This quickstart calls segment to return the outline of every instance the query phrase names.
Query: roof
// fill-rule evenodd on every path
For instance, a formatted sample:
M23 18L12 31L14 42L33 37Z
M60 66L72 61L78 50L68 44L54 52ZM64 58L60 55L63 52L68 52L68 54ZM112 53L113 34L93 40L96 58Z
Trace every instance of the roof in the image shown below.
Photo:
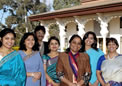
M90 15L90 14L101 13L109 12L118 11L122 11L122 0L106 0L106 1L99 3L101 2L90 4L83 4L78 6L70 7L72 8L67 8L59 10L53 11L55 12L50 12L42 13L34 15L29 16L29 20L32 21L47 20L57 18L61 18L75 16Z

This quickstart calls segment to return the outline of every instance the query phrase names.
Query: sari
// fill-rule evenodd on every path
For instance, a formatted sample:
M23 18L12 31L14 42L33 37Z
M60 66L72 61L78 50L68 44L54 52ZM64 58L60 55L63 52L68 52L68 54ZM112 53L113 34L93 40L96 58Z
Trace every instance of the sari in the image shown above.
M110 59L109 58L104 60L102 63L101 67L102 75L103 78L106 83L110 83L110 86L122 86L122 55L119 55L114 58Z
M92 84L94 84L97 79L96 73L97 63L100 57L101 56L105 54L102 52L103 51L98 48L98 51L94 50L96 49L91 48L85 52L89 55L91 68L91 73L92 71L90 82ZM98 86L100 86L99 84Z
M0 86L25 86L26 73L23 61L21 58L20 54L18 52L14 51L10 53L2 58L0 62Z
M44 70L43 65L43 63L39 52L29 55L27 55L21 50L17 51L19 52L22 57L22 58L24 61L26 69L26 72L41 72L41 78L35 82L33 81L33 77L27 77L26 82L26 86L42 86L46 86L46 82ZM26 56L29 56L29 58L25 60L23 59L27 57ZM41 82L41 85L40 84Z
M43 55L42 57L43 59L43 63L46 64L47 68L47 72L46 70L47 73L51 78L54 82L59 83L60 83L60 82L57 76L56 71L56 66L58 58L58 56L57 56L53 58L51 58L51 57L47 55ZM47 86L52 86L54 85L50 84L47 80L46 85Z

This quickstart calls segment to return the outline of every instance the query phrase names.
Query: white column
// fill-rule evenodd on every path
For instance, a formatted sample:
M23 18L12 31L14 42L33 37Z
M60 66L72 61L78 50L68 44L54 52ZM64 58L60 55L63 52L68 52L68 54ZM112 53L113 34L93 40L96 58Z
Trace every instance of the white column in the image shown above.
M60 48L61 52L63 52L65 48L65 38L66 34L65 29L65 24L64 26L63 21L62 23L60 19L56 19L56 22L59 26L59 30L60 30L59 34L60 38Z
M85 28L84 24L78 24L78 30L79 28L78 35L81 36L82 39L85 33L84 28Z
M85 33L85 29L84 31L85 25L85 21L80 18L78 17L80 16L75 16L74 19L75 17L75 22L77 22L79 31L78 30L78 35L81 36L82 39Z
M102 14L98 14L98 20L100 21L100 25L101 29L100 34L102 35L103 39L103 51L106 55L106 38L108 34L108 32L109 32L107 28L108 26L108 21L106 17L102 16Z
M50 35L49 34L49 30L48 25L43 21L39 21L42 23L40 25L44 26L45 28L46 33L45 34L43 41L46 41L47 42Z
M43 41L48 41L48 39L50 35L49 34L49 30L48 26L44 26L46 31Z
M101 29L101 31L100 32L103 38L103 52L106 53L106 38L108 34L108 28L107 30L108 25L109 24L105 23L100 25Z
M65 27L61 25L59 25L60 33L59 32L60 38L60 42L61 46L60 44L61 50L61 52L63 52L65 47L65 30L64 32L65 28Z

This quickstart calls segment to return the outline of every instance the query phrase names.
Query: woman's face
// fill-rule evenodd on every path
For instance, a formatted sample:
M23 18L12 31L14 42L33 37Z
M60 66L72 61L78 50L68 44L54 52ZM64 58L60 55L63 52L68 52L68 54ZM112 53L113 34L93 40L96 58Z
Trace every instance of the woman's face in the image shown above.
M29 36L25 39L25 43L26 49L32 49L35 43L34 37L31 35Z
M52 51L57 51L59 47L59 45L58 41L55 40L51 40L49 45L49 49Z
M86 37L85 44L87 46L91 46L94 42L94 38L92 34L90 34L89 34L87 39Z
M70 50L71 50L73 54L75 54L80 50L81 46L81 39L77 37L76 37L71 41L70 46Z
M15 40L15 38L13 34L11 33L9 33L5 35L2 39L2 46L6 47L6 48L10 49L14 46Z
M114 42L109 42L107 47L109 52L116 52L117 46Z

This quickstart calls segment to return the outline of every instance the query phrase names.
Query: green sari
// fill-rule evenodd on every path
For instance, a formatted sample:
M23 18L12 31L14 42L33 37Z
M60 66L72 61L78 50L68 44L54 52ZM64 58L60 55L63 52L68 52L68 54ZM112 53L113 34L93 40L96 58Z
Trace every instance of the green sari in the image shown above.
M56 66L58 58L58 56L57 56L53 58L51 58L51 57L47 55L43 55L42 57L43 59L43 63L46 64L47 69L46 73L47 71L47 73L51 78L54 82L59 83L60 82L57 76L56 71Z

